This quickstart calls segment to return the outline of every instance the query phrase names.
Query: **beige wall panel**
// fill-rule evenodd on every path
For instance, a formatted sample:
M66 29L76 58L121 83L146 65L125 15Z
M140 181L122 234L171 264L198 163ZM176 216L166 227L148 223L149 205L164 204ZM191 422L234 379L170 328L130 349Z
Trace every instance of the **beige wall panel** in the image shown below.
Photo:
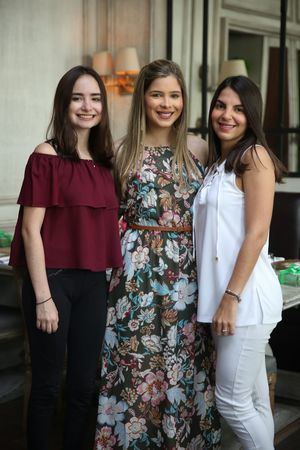
M111 33L110 40L112 54L116 55L119 49L124 47L131 46L136 47L141 67L149 61L150 37L150 0L113 0L108 3L108 18L110 18L110 27ZM112 131L114 139L122 137L126 132L128 115L132 97L131 95L119 95L118 89L109 90L109 93Z
M160 57L165 57L166 45L166 0L99 0L97 9L98 19L98 44L94 51L105 50L109 50L115 58L119 49L124 47L131 46L136 47L141 67L146 64L151 60ZM110 118L113 137L116 140L123 136L126 132L128 116L132 97L131 95L120 95L117 87L108 87L107 91L108 95Z
M146 64L149 60L150 34L150 20L151 16L150 11L150 0L113 0L110 4L113 4L113 39L114 37L113 46L115 51L125 46L132 46L136 47L139 55L141 65Z
M167 0L151 0L151 15L150 24L151 28L150 35L150 47L149 60L151 61L155 59L164 58L166 57L167 47L166 49L167 19Z
M90 64L93 52L108 49L114 54L122 46L136 46L142 66L151 59L165 57L166 45L166 0L4 0L0 0L0 53L3 69L0 73L0 83L2 106L0 113L0 228L11 229L15 222L18 208L14 205L20 189L26 160L36 145L43 140L49 120L55 88L59 79L68 68L83 63ZM128 114L132 96L128 95L120 96L117 88L108 88L108 94L113 135L116 139L125 134Z
M58 81L64 72L72 66L82 62L82 23L83 11L82 0L24 0L0 0L0 51L1 61L0 82L1 98L0 121L0 228L4 224L6 228L15 221L17 207L9 205L14 203L19 191L23 175L25 162L36 145L44 139L46 128L50 118L50 113L55 89Z

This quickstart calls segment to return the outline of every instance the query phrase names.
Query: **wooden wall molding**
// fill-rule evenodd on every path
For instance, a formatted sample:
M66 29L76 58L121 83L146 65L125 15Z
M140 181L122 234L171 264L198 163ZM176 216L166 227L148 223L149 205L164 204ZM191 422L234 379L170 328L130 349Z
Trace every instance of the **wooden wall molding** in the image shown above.
M0 199L0 205L11 205L15 206L18 198L16 195L9 195L5 196L1 196Z
M257 15L264 16L269 18L280 19L280 0L253 0L250 2L242 2L239 0L222 0L222 8L228 10L244 13L249 13ZM287 13L287 19L291 21L293 17L292 12L293 8L289 2Z
M160 58L165 58L167 50L166 45L167 23L167 0L150 0L150 28L149 51L149 61ZM164 41L160 37L164 36Z
M97 50L98 22L98 16L97 12L99 7L99 0L82 0L82 11L83 15L82 19L83 23L82 30L83 28L83 63L90 65L92 61L92 55Z

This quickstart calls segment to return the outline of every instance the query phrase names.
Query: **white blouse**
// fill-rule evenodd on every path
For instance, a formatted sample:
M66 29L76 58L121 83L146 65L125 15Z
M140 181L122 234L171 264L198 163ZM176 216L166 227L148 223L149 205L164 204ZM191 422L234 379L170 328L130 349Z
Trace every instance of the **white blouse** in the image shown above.
M221 165L212 167L206 176L203 184L194 201L194 233L198 278L198 310L197 317L198 321L211 323L214 315L227 287L232 274L237 257L245 237L245 194L236 186L236 176L233 172L225 173L225 160ZM239 303L236 326L242 326L253 325L263 323L276 323L281 320L282 302L282 291L277 277L268 258L268 239L263 247L250 277L241 295L243 301Z

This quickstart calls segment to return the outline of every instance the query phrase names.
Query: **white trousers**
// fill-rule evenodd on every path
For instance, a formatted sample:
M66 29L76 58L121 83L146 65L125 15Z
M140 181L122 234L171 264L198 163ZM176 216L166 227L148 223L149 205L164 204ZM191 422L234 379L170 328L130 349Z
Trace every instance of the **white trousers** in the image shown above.
M269 392L265 362L265 349L271 332L277 324L263 324L252 326L237 327L234 335L228 336L218 336L213 332L217 351L216 374L216 399L218 410L238 437L244 450L274 450L274 425L269 396Z

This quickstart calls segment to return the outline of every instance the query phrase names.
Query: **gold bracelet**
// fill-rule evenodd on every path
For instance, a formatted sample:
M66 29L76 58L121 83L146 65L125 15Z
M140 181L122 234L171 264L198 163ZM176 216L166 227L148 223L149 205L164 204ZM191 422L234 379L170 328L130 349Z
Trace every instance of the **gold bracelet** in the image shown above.
M36 307L38 305L40 305L47 302L52 299L52 296L51 296L45 300L41 302L36 303Z
M238 303L240 303L242 299L241 299L240 295L234 292L229 289L227 289L226 288L225 293L233 297L237 300Z

